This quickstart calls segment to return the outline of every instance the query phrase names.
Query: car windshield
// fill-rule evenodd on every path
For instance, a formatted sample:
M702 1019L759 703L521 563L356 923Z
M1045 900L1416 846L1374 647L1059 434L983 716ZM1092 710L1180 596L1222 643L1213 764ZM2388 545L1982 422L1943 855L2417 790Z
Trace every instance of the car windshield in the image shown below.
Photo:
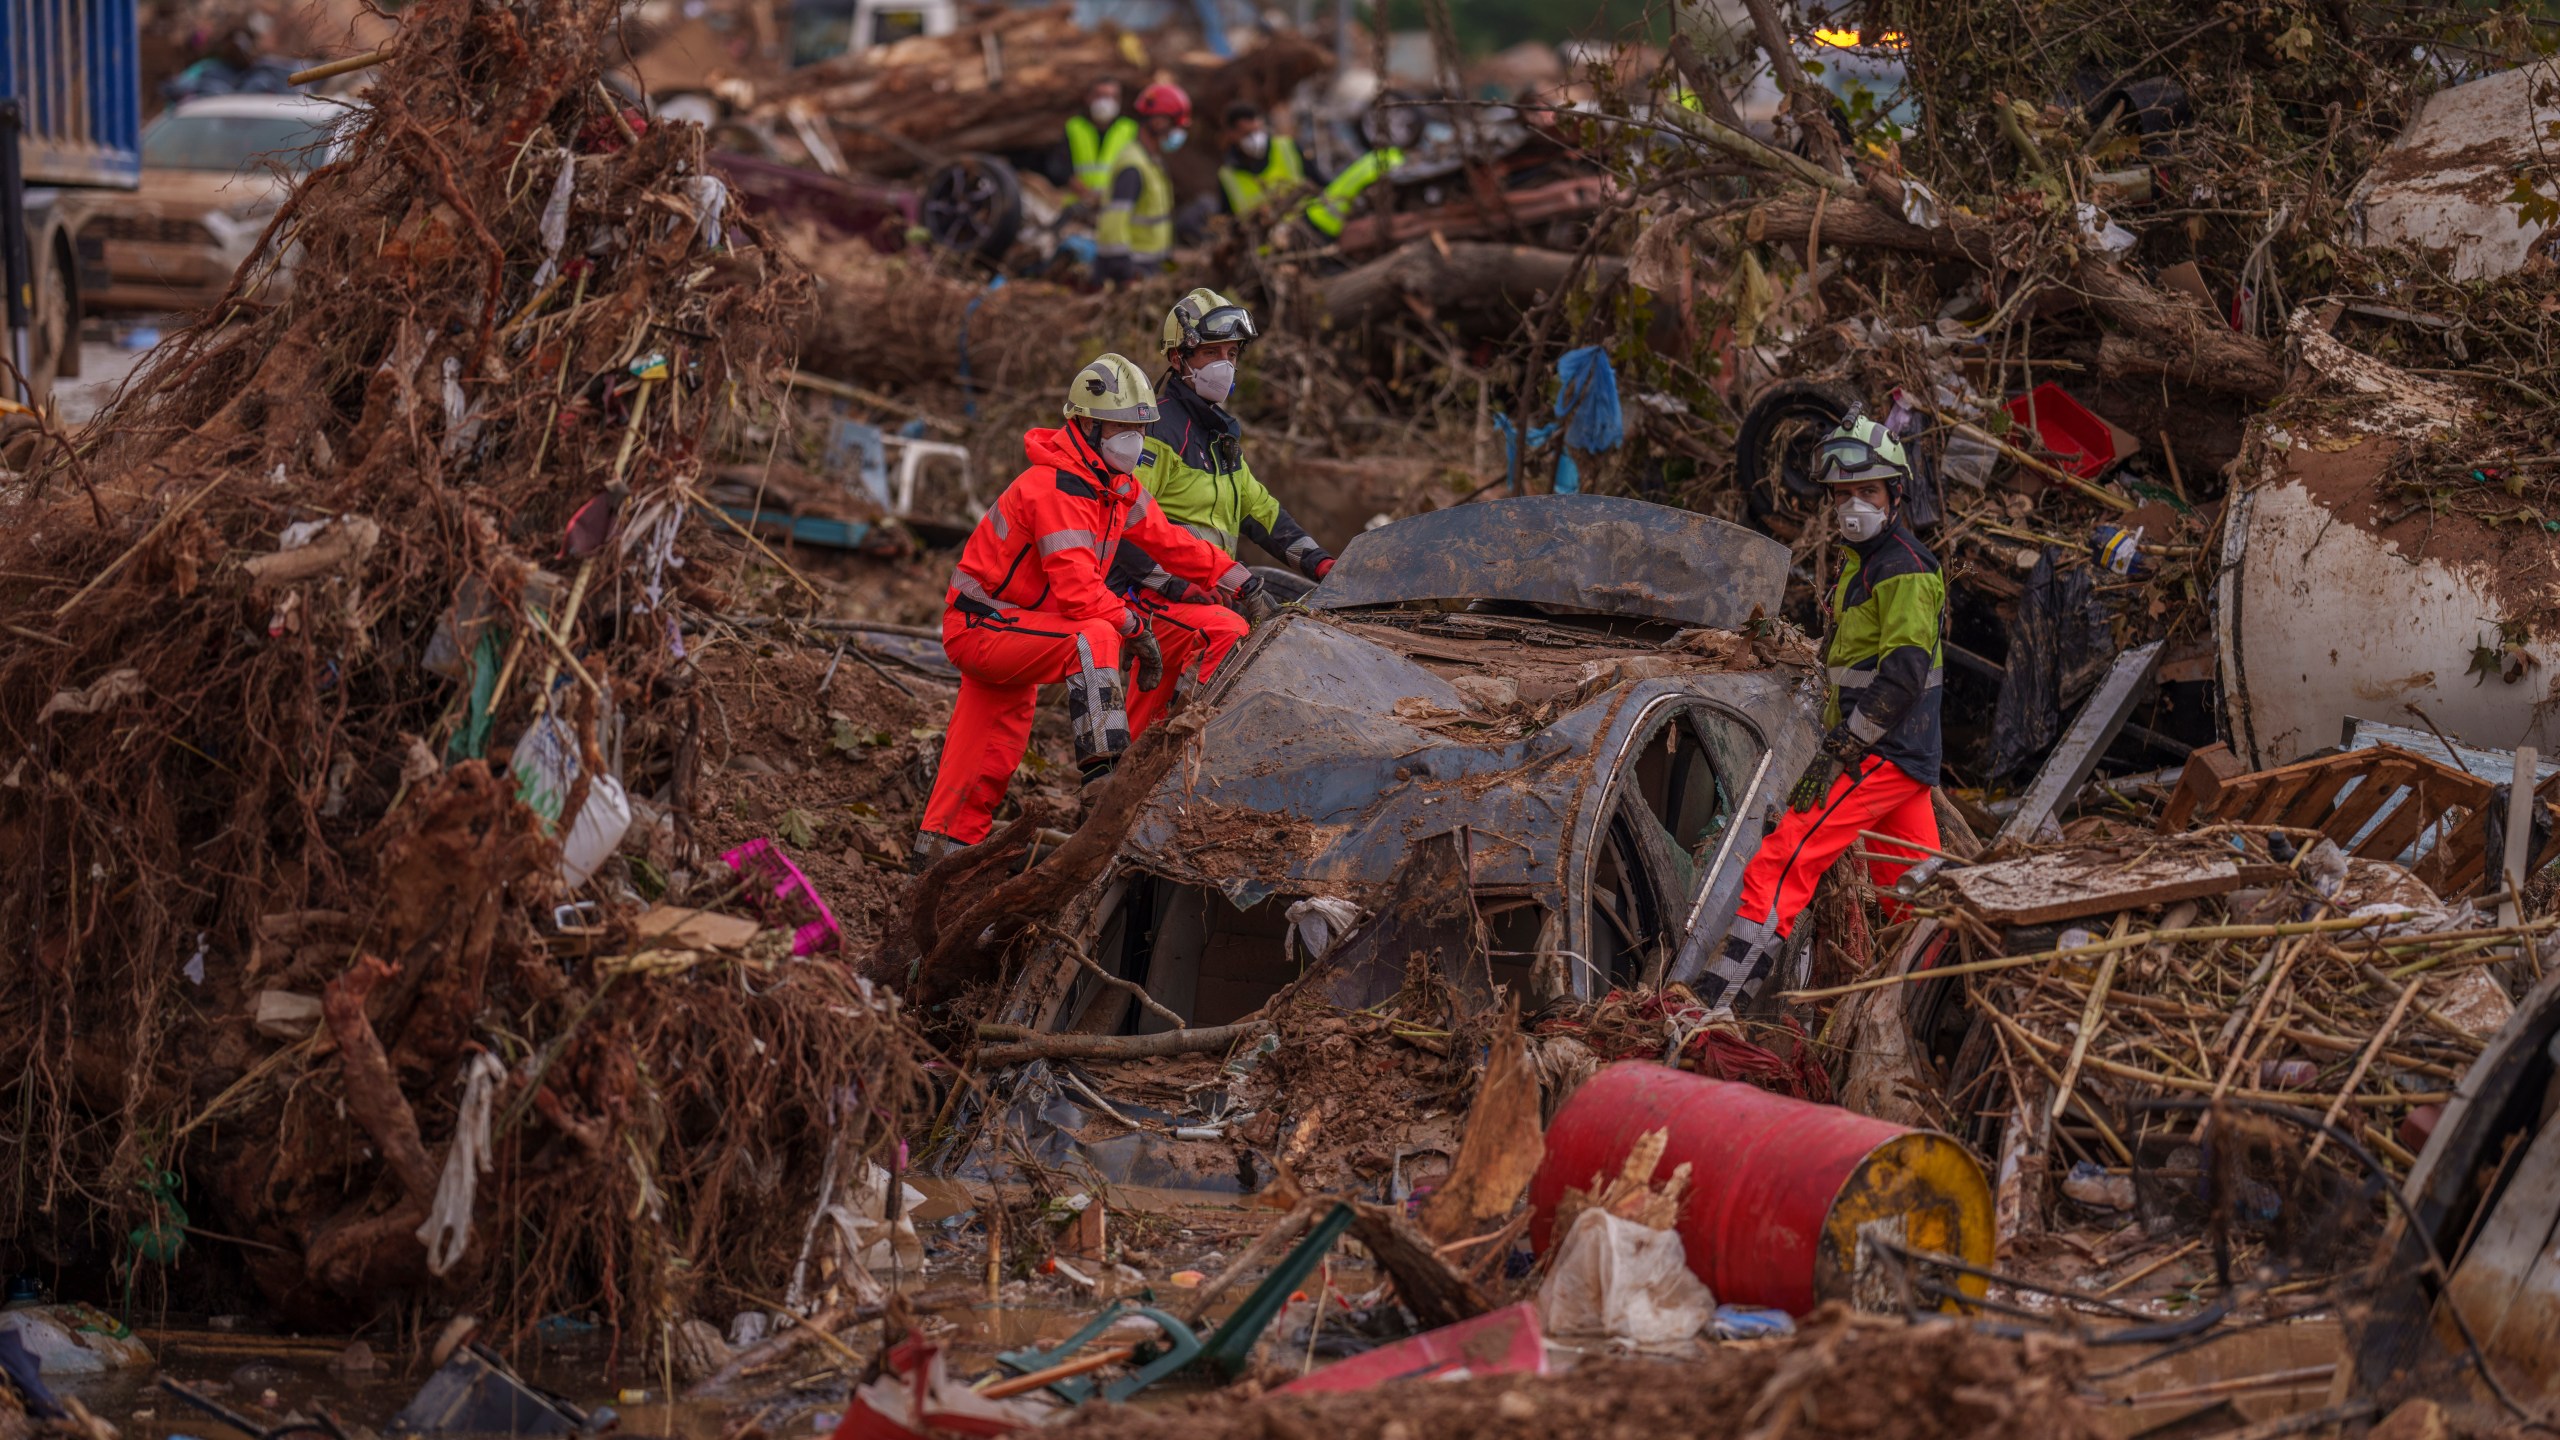
M327 139L335 112L297 111L284 113L171 115L158 120L143 134L142 163L148 167L237 173L267 159L292 171L309 170L325 156L319 145Z

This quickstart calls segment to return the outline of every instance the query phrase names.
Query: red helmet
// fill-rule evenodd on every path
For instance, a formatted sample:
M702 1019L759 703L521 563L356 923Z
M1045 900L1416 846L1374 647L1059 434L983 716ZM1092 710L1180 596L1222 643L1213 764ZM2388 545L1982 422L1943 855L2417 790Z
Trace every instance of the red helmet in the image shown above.
M1174 84L1160 82L1149 85L1139 93L1134 104L1134 113L1141 117L1166 117L1178 124L1186 124L1191 120L1192 106L1188 94Z

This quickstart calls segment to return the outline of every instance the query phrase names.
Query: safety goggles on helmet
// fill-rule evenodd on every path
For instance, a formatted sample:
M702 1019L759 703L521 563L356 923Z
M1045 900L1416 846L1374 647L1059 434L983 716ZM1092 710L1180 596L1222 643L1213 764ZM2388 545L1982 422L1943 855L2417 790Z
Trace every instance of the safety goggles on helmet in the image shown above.
M1821 440L1815 451L1814 480L1827 485L1844 485L1880 481L1897 487L1907 482L1910 473L1906 453L1902 445L1882 423L1856 416Z
M1190 328L1192 345L1250 341L1256 337L1257 333L1250 315L1242 306L1226 305L1208 310Z

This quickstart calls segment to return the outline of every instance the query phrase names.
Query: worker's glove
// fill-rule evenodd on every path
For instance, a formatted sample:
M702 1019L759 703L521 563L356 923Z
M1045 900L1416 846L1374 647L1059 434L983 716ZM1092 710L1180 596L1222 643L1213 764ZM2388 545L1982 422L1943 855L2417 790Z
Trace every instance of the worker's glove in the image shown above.
M1237 607L1250 626L1258 628L1276 617L1278 607L1271 598L1259 576L1248 579L1236 596Z
M1790 796L1790 809L1797 812L1810 811L1820 806L1843 771L1840 762L1827 754L1818 753L1799 779Z
M1164 671L1164 659L1160 643L1152 628L1142 625L1139 630L1123 642L1123 664L1132 669L1136 690L1151 691L1162 682Z
M1832 728L1820 742L1821 753L1838 762L1844 770L1853 770L1868 748L1845 723Z
M1821 741L1817 755L1797 784L1791 796L1791 808L1799 812L1812 809L1822 804L1835 783L1843 774L1854 773L1867 748L1844 724L1832 729Z
M1335 557L1329 556L1318 561L1314 568L1314 578L1320 583L1327 577L1337 562Z

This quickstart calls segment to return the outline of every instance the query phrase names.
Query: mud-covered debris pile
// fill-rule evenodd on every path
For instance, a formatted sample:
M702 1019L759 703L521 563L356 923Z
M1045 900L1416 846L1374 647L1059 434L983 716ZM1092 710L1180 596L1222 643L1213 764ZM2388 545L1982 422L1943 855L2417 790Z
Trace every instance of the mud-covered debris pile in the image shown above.
M32 1261L123 1274L132 1294L185 1310L183 1287L253 1281L297 1323L348 1319L425 1294L513 1321L591 1307L619 1325L736 1303L719 1284L765 1285L788 1264L802 1215L831 1144L889 1145L920 1076L896 1010L835 964L790 956L796 896L763 915L785 944L716 945L678 928L643 944L619 927L617 894L731 905L763 897L702 842L700 769L714 717L693 667L692 615L728 608L738 544L704 521L696 486L725 416L751 411L795 332L807 285L702 166L703 135L612 106L600 84L617 8L591 1L513 8L425 0L323 164L296 186L223 301L158 352L81 444L34 475L0 522L0 726L11 754L0 766L0 924L17 977L2 1002L24 1169L0 1232ZM666 840L655 866L613 856L625 836Z
M2044 1336L1999 1340L1957 1325L1919 1326L1833 1308L1785 1343L1714 1349L1696 1364L1591 1361L1560 1377L1497 1376L1337 1394L1247 1396L1239 1390L1163 1408L1091 1407L1053 1432L1079 1440L1258 1440L1267 1436L1334 1436L1344 1440L1463 1435L1495 1440L1544 1440L1549 1437L1783 1434L1796 1436L2007 1437L2066 1440L2103 1434L2095 1409L2074 1396L2083 1358L2075 1345Z

